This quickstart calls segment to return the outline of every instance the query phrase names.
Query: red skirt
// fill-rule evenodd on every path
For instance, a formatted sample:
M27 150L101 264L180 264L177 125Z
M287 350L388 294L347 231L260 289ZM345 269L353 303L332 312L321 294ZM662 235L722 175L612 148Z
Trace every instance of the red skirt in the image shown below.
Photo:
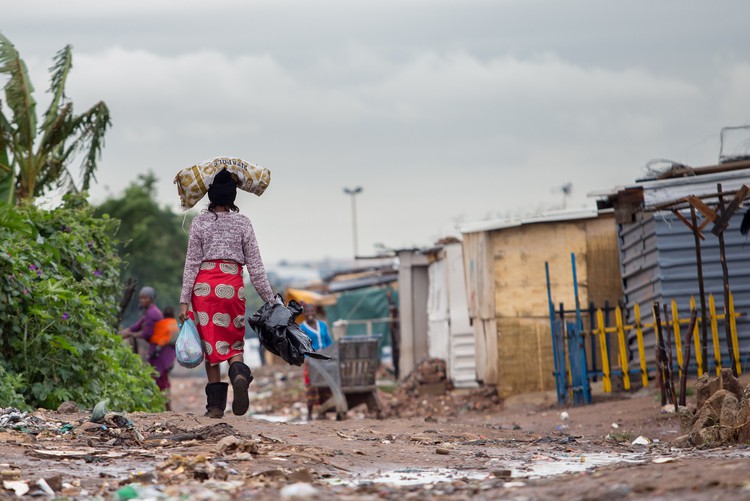
M204 344L204 353L207 361L212 365L216 365L237 355L242 355L244 351L245 319L245 292L241 265L233 261L223 260L215 260L202 262L193 290L191 317L194 321Z

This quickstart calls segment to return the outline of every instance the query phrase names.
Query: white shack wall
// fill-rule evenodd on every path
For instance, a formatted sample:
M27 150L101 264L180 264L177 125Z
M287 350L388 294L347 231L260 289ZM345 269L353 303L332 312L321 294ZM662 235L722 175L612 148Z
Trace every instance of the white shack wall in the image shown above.
M428 270L429 280L429 292L427 304L429 357L438 358L448 361L450 356L450 321L448 293L448 286L446 261L439 258L431 263Z
M459 243L445 245L444 250L447 284L450 334L448 366L448 377L456 387L472 387L477 385L476 355L474 333L470 320L466 290L462 247Z

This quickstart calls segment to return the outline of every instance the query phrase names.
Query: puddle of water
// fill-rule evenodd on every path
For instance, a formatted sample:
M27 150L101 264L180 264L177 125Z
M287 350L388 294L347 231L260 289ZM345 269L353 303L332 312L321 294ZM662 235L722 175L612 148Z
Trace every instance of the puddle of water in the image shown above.
M491 460L497 464L497 469L511 469L513 480L536 479L564 474L580 472L615 463L641 463L646 461L645 455L637 454L617 454L592 453L581 455L551 456L543 456L526 460ZM442 468L406 468L388 471L366 472L359 477L351 480L336 479L335 484L353 486L366 483L379 483L397 486L418 485L427 485L459 479L480 480L488 478L492 469L491 465L486 471L470 470L458 470Z
M307 424L307 421L301 420L297 418L291 416L281 415L259 414L253 414L249 416L251 419L275 423L301 424Z
M432 484L440 482L447 482L458 479L468 479L477 480L487 478L488 472L454 470L441 468L437 469L407 468L382 473L374 478L370 478L357 482L360 483L367 482L380 483L403 486L406 485L419 485Z
M544 456L524 461L499 461L499 463L510 469L514 478L526 478L535 479L564 474L581 472L593 469L597 467L619 463L642 463L647 459L641 454L586 453L582 454L559 456Z

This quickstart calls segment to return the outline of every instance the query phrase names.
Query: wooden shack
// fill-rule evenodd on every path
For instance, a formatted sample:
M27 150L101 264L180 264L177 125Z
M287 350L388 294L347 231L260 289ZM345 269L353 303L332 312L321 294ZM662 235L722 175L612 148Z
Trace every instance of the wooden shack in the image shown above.
M464 260L468 305L475 337L478 379L487 384L495 384L501 397L524 393L554 389L553 358L545 269L545 262L549 263L552 295L556 304L562 302L569 309L575 305L571 263L571 252L576 258L580 302L586 309L590 301L601 306L606 300L615 305L622 296L617 234L612 211L600 213L595 210L555 211L513 221L490 221L462 226Z

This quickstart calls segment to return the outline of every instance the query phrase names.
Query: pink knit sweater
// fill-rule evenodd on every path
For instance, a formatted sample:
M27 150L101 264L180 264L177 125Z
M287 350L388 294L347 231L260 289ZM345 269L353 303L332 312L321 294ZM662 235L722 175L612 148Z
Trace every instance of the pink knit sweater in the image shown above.
M180 299L180 303L189 303L201 261L224 259L246 265L252 284L262 299L267 302L273 302L274 295L267 278L252 224L245 215L234 212L203 212L193 219L191 226L183 276L183 284Z

